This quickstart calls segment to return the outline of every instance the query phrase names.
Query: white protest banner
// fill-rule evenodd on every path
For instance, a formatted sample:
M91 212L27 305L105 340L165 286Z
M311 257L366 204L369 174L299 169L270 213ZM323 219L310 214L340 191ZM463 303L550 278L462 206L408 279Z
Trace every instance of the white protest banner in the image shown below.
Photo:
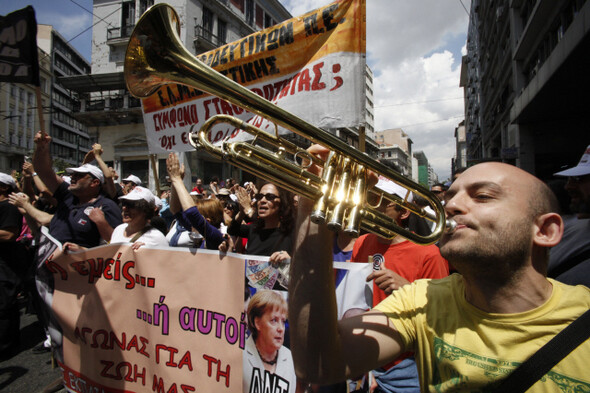
M116 392L242 392L242 351L245 345L247 327L244 312L244 259L204 250L166 248L162 249L141 248L134 252L129 245L112 244L69 255L57 254L47 262L47 268L52 272L55 285L52 309L61 327L63 338L63 352L64 386L75 392L101 391Z
M372 272L373 268L371 263L334 262L333 265L336 275L336 295L338 311L338 319L342 319L349 312L358 312L360 310L366 311L372 308L373 296L373 286L372 281L367 282L366 278Z
M198 56L201 61L262 97L316 126L330 128L359 126L364 123L366 30L365 25L365 0L341 0L298 17L283 22ZM167 84L149 97L142 100L142 104L148 146L151 153L160 153L170 151L192 151L193 147L188 142L188 134L193 125L197 131L206 120L217 114L224 114L237 117L266 131L274 133L274 125L267 120L246 111L240 107L199 91L193 87L177 84ZM249 139L249 135L225 124L217 124L210 132L209 139L216 144L227 138L234 140Z

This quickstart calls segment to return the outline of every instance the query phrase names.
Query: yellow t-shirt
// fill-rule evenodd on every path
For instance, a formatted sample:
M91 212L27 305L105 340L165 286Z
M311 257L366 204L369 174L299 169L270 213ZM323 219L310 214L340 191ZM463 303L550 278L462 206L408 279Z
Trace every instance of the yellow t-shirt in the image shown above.
M550 298L544 305L526 312L513 314L486 313L465 301L463 279L458 273L445 278L438 280L419 280L396 291L375 308L387 314L400 334L407 350L414 351L420 376L421 390L425 392L445 392L450 391L473 392L485 392L490 390L541 347L590 307L590 289L583 286L569 286L550 279L554 289ZM534 384L528 392L590 392L590 340L586 340L542 378Z

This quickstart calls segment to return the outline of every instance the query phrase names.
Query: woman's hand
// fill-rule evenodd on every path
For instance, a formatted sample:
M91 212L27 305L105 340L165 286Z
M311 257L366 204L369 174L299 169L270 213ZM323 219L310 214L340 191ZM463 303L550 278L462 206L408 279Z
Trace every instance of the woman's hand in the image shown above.
M78 252L87 250L88 249L77 244L69 242L65 242L63 245L63 252L66 254L68 254L72 252Z
M250 216L250 214L248 214L252 208L252 201L250 196L248 192L244 188L239 186L235 186L234 189L234 193L237 197L240 210Z
M224 237L225 240L218 246L218 250L223 253L225 253L229 250L233 250L234 246L234 244L233 240L230 236L226 234Z
M181 165L177 156L176 153L170 153L166 161L167 168L168 174L171 180L177 179L181 179L184 175L184 165Z
M140 241L137 241L133 243L131 247L132 249L132 250L136 251L141 247L145 245L145 243Z
M279 251L272 253L270 257L269 256L269 261L273 266L277 266L281 263L291 259L291 257L288 252L284 251Z
M22 167L23 171L23 175L27 176L28 177L33 176L34 170L33 164L29 162L24 162Z

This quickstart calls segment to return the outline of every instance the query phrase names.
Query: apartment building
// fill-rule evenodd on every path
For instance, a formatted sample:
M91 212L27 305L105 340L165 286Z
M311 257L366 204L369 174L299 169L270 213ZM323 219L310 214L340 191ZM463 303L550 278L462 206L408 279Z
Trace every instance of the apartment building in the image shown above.
M467 164L490 160L502 161L516 165L542 178L548 178L563 166L574 164L590 141L590 134L587 129L587 112L590 102L587 92L590 85L590 77L587 72L590 47L590 2L586 0L502 0L492 1L472 0L466 54L462 63L461 84L465 90L465 104Z
M379 146L379 150L377 158L384 161L388 161L394 164L402 175L412 178L412 145L413 143L409 136L400 128L396 128L375 132L374 135L375 140ZM414 180L418 180L417 176Z

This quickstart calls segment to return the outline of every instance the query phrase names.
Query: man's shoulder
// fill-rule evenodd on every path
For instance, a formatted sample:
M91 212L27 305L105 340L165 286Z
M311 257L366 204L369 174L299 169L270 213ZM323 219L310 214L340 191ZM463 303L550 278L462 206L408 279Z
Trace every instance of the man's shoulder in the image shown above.
M118 207L118 204L113 200L105 195L99 194L93 203L93 205L97 205L114 207Z
M581 285L572 285L561 282L551 278L548 279L554 287L560 290L564 296L584 302L587 302L590 308L590 290L587 286Z

